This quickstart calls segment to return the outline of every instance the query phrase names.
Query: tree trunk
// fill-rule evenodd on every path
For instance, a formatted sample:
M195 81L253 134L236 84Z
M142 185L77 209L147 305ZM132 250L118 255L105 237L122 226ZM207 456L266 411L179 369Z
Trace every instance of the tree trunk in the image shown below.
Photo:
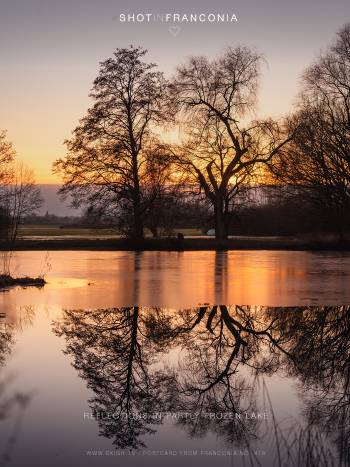
M133 173L134 191L133 208L134 226L134 230L133 235L136 240L143 241L144 238L143 223L141 212L141 200L138 169L137 159L137 155L133 153Z
M138 240L142 241L144 238L143 226L143 222L141 216L140 195L139 191L138 193L135 193L134 206L134 235L133 235L136 240Z
M225 220L223 202L221 199L217 199L214 207L215 223L215 236L216 240L226 240L227 238L227 233Z

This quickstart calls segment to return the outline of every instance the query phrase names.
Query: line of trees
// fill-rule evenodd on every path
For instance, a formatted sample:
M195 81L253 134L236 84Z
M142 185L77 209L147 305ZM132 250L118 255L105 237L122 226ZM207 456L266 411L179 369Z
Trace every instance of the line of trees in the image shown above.
M296 110L282 121L253 119L263 57L248 47L229 47L217 58L210 60L203 56L191 58L178 68L172 80L167 80L154 64L145 62L146 50L140 47L117 49L112 57L102 62L91 92L92 105L66 142L68 154L54 163L54 171L62 175L64 183L60 194L71 194L76 205L83 204L117 219L119 228L134 239L143 240L145 226L156 235L162 223L171 223L179 212L196 213L199 199L205 200L214 218L215 234L218 240L226 239L237 210L236 199L247 187L268 181L288 188L283 191L285 198L291 197L298 203L318 205L329 213L338 228L345 228L344 220L349 206L350 108L350 23L339 32L333 45L305 72ZM164 128L181 128L181 141L172 145L160 137Z

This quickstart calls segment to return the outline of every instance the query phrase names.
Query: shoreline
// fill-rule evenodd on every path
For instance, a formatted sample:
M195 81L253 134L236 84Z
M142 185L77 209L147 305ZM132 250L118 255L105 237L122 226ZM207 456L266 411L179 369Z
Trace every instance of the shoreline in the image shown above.
M26 276L18 277L14 277L8 274L0 274L0 292L1 290L19 286L24 288L29 287L35 287L40 288L42 287L47 283L43 277L32 277Z
M325 239L305 239L294 237L278 237L274 238L264 237L228 239L223 241L217 241L213 239L199 238L201 239L191 238L180 240L176 238L156 239L150 239L146 238L142 243L127 239L81 239L43 240L17 240L14 251L32 250L37 251L55 250L60 251L70 250L113 251L218 251L241 250L279 250L302 251L350 251L350 243L348 240L340 241ZM7 251L8 249L5 244L0 244L0 251Z

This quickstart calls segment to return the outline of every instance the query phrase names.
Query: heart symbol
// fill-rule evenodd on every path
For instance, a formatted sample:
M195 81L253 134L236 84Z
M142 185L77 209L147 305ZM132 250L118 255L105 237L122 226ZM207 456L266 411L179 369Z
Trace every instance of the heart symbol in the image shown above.
M175 37L178 35L181 29L180 26L171 26L169 29L170 33Z

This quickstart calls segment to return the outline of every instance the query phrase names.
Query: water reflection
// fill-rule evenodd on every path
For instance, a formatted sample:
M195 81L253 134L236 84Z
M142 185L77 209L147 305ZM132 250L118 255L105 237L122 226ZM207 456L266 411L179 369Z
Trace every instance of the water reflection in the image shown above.
M32 325L35 315L35 311L33 306L26 306L24 307L19 307L16 311L16 313L0 313L0 370L5 365L6 361L10 354L15 343L15 333L20 332L25 328Z
M54 324L54 332L66 341L65 353L72 358L73 365L93 392L93 396L89 401L92 415L97 421L101 435L111 440L115 447L136 449L145 445L145 436L156 432L169 414L175 415L175 424L185 430L190 437L202 437L213 431L229 445L244 448L268 443L273 446L273 453L267 465L330 465L349 465L349 393L350 307L297 307L283 308L217 305L179 310L160 308L131 307L90 310L67 310ZM303 403L302 418L283 427L275 416L274 405L265 386L265 378L275 376L297 381L299 395ZM252 454L250 458L251 465L258 465L262 462Z
M6 359L10 352L13 345L14 341L13 335L11 327L5 320L6 314L0 315L0 368L5 364Z
M67 252L51 251L50 258L52 268L46 276L48 283L42 290L26 289L13 289L6 293L0 293L0 310L14 308L20 305L55 306L70 308L95 308L138 305L157 306L180 308L207 303L236 303L270 305L339 305L350 302L350 290L348 286L350 275L350 252L256 251L240 251L218 252L211 251L191 252L135 252L77 251ZM15 274L29 274L35 276L42 271L43 252L17 252L14 261Z
M0 465L4 466L11 464L13 451L14 451L22 427L25 410L30 402L30 395L20 390L13 390L13 377L2 372L0 374L0 422L7 423L7 430L6 434L2 439L0 451ZM21 331L26 326L30 326L34 315L34 311L32 307L26 307L19 310L15 321L9 320L5 312L0 314L0 370L4 367L12 351L15 344L15 332Z

